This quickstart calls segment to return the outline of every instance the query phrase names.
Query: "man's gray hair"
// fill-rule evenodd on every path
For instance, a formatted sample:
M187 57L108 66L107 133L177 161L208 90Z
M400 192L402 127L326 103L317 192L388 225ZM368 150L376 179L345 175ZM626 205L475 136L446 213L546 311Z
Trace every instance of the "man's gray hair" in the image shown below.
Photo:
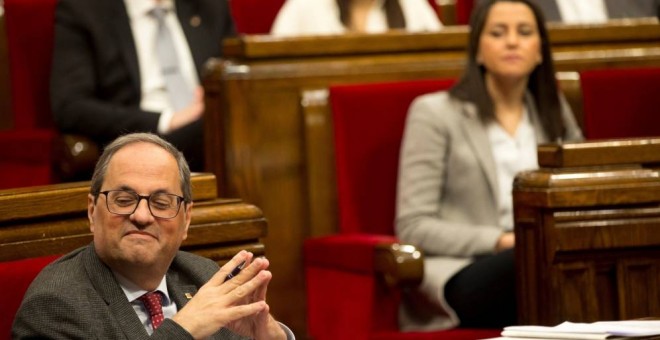
M189 166L182 153L170 143L158 136L152 133L131 133L119 137L106 146L104 150L96 164L91 183L90 193L97 198L101 189L112 156L119 150L128 145L135 143L150 143L160 147L172 155L176 160L178 167L182 193L184 198L184 202L188 203L192 202L192 193Z

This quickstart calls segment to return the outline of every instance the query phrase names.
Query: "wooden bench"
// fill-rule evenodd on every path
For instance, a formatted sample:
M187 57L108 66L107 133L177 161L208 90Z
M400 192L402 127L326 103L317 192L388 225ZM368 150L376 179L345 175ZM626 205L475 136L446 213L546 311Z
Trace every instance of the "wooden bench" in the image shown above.
M0 299L2 310L0 321L0 338L8 338L13 317L29 284L41 268L59 256L91 242L92 238L87 217L87 197L89 190L89 182L71 183L6 190L0 190L0 289L3 293ZM221 199L217 197L217 186L215 176L211 174L194 174L192 178L194 205L192 219L187 238L183 244L182 249L210 258L222 264L243 248L261 256L266 251L261 239L267 234L267 222L259 208L236 199Z
M513 193L515 218L517 281L519 322L523 324L555 325L564 321L591 322L602 320L621 320L660 316L660 138L585 142L560 145L547 145L539 148L539 170L519 174L515 180Z
M307 174L309 169L316 166L319 171L333 172L332 168L323 168L311 163L306 150L306 134L309 129L330 135L332 130L326 119L305 120L303 107L312 99L302 97L305 90L325 89L333 84L398 81L421 79L457 77L464 67L467 27L449 27L442 32L434 33L407 34L395 32L379 35L357 35L325 37L278 38L266 36L245 36L225 42L225 58L211 63L204 81L206 91L205 136L207 170L221 175L218 180L221 196L240 197L261 207L269 219L271 230L267 243L273 269L281 274L273 279L270 291L276 292L271 300L273 310L298 332L304 330L305 301L303 296L304 278L299 268L302 264L301 244L307 237L336 232L336 226L328 223L325 229L316 229L312 220L324 220L314 215L316 207L309 205L311 195ZM660 66L660 25L655 21L642 20L586 26L552 26L550 31L558 72L574 72L595 68Z

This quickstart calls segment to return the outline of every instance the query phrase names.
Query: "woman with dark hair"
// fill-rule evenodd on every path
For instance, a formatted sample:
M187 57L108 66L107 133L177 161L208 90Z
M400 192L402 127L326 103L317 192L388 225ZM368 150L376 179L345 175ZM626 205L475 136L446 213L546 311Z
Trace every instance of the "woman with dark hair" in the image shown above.
M316 35L342 34L347 32L368 33L380 33L392 29L403 29L411 32L430 31L439 31L442 26L435 12L427 0L287 0L279 11L271 30L271 34L281 36Z
M557 88L549 40L542 15L536 5L527 0L491 0L482 2L471 16L467 66L464 73L455 86L447 92L438 92L418 97L410 107L401 148L397 204L396 232L401 241L419 246L425 254L425 277L418 291L408 297L401 321L403 329L438 329L456 326L498 328L516 323L515 276L512 249L514 245L512 199L511 195L513 179L518 172L538 168L536 150L538 143L582 140L582 136L570 109ZM422 308L412 305L420 299L429 304Z

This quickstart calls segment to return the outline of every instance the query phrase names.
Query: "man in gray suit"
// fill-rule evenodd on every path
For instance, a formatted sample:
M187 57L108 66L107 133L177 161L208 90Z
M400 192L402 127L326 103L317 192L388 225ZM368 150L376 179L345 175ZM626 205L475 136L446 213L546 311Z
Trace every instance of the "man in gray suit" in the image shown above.
M240 339L244 337L263 339L293 339L293 333L271 316L265 299L267 286L272 276L268 269L268 260L254 257L251 253L242 250L220 269L214 261L178 250L186 238L193 207L189 168L181 153L169 143L150 133L139 133L120 137L107 147L97 163L88 197L88 217L93 238L92 244L69 253L45 268L28 289L15 320L12 331L14 339L35 338L62 339L148 339ZM238 273L236 269L242 262L244 268Z

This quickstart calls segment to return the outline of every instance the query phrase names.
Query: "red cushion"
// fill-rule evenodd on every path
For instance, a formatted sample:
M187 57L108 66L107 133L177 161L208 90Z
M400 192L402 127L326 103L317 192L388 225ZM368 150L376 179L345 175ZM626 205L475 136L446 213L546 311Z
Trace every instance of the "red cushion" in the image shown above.
M589 139L603 139L660 136L660 117L659 110L660 68L640 68L636 69L613 69L584 71L580 73L583 102L585 136Z
M54 12L57 0L5 0L4 5L10 73L11 93L11 107L14 125L13 130L0 132L0 142L3 146L0 150L0 188L8 188L48 184L52 183L51 156L55 133L53 120L50 108L49 89L50 69L52 61L52 55L54 31Z
M0 131L0 145L3 145L0 149L0 160L14 160L29 163L50 164L51 158L51 149L55 133L52 129L28 129L26 130L14 130Z
M42 129L35 130L23 130L1 131L0 134L0 167L0 189L14 188L19 187L50 184L52 181L52 170L51 161L52 147L54 136L54 131Z
M456 12L456 18L457 24L461 25L465 25L469 24L470 17L474 7L474 0L456 0L456 6L455 4Z
M318 289L309 290L307 296L308 320L308 331L315 340L331 339L366 339L373 326L373 309L375 284L372 275L348 272L311 266L306 268L307 285Z
M247 34L268 34L277 15L285 0L231 0L230 3L232 13L238 33Z
M384 235L351 234L349 235L337 235L305 240L304 245L305 262L306 266L314 266L339 269L341 270L358 272L370 275L374 273L374 251L375 245L385 243L393 243L397 240L392 236Z
M20 305L27 288L40 271L48 264L61 256L59 255L50 255L43 257L4 262L0 262L0 290L3 294L0 294L0 306L2 306L2 311L0 319L0 338L9 339L11 332L11 327L16 313Z
M491 329L464 329L458 328L443 331L433 332L410 332L406 333L394 332L380 332L375 334L370 337L371 340L444 340L442 339L451 340L468 340L483 339L499 337L501 333L501 330Z
M335 139L336 172L338 189L339 227L342 233L363 233L393 235L393 228L399 149L407 112L411 102L419 95L449 88L455 80L417 80L391 83L365 84L333 86L329 89L333 119Z

